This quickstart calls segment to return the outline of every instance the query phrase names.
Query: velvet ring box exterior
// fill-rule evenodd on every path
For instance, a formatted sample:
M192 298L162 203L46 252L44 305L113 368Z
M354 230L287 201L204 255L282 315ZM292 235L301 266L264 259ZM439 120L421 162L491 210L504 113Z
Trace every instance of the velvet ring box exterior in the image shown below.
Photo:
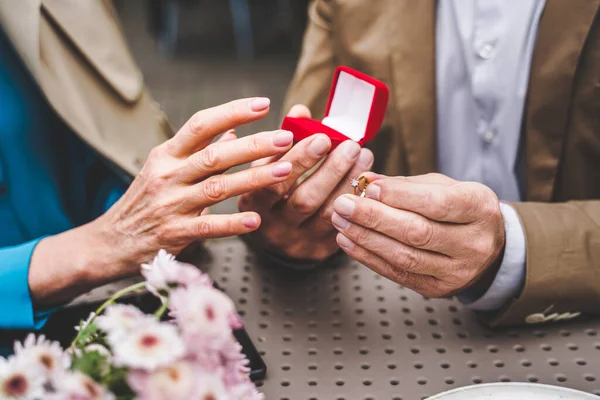
M375 137L380 128L384 118L389 98L389 89L385 84L349 67L341 66L336 69L334 76L324 119L321 121L304 118L285 117L281 128L292 132L296 142L318 133L326 134L332 140L332 150L346 140L354 140L362 146Z

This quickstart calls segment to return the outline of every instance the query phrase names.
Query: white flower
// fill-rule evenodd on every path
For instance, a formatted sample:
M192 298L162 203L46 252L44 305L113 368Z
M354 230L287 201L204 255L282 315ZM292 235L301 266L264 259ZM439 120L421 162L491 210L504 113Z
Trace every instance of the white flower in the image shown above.
M114 400L116 397L105 388L87 376L77 371L75 372L69 372L56 382L56 394L46 397L58 400Z
M46 340L43 334L37 338L33 334L29 334L23 343L16 342L14 349L16 358L20 358L28 359L34 365L40 368L47 378L51 379L64 372L65 363L68 359L61 348L59 343Z
M214 338L221 337L226 338L231 335L231 315L235 313L235 307L233 301L222 292L211 287L195 287L191 289L179 289L172 292L170 299L170 308L184 334L198 334L203 337L210 338Z
M122 339L127 334L143 325L151 324L156 321L153 317L145 314L135 307L130 305L115 304L108 307L103 315L96 317L96 323L100 329L107 333L109 342L112 346Z
M142 274L145 278L147 282L147 289L157 296L163 295L170 290L179 286L187 287L193 285L211 285L210 279L193 265L182 263L176 260L174 256L168 253L164 250L160 250L152 262L148 264L141 264Z
M127 335L118 342L113 348L115 364L150 371L160 367L166 366L183 356L185 351L184 345L174 325L167 323L160 323L156 322L155 324L143 326Z
M27 358L16 357L12 356L7 360L0 357L0 399L23 400L31 400L43 398L44 392L45 375L41 368Z
M129 373L127 380L129 385L137 395L136 400L185 400L199 398L194 396L194 392L196 379L196 374L193 366L187 361L182 360L174 363L167 367L151 372L147 372L139 370L134 370Z
M227 392L222 380L219 376L208 373L202 373L196 379L196 394L191 398L198 399L231 400L243 399L240 397L231 397Z

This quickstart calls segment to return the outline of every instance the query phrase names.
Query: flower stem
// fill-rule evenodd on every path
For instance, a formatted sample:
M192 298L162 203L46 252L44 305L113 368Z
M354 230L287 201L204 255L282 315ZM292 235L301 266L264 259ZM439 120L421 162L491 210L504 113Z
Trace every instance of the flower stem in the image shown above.
M107 307L112 304L121 297L126 294L133 292L138 291L146 286L146 280L129 286L125 288L118 291L112 296L96 310L93 317L88 321L87 326L81 329L80 330L75 338L70 345L71 349L75 347L78 341L83 335L87 329L86 328L90 326L96 317Z
M161 302L162 302L161 306L154 314L155 317L160 320L166 311L168 307L168 301L166 298L162 297L161 298Z

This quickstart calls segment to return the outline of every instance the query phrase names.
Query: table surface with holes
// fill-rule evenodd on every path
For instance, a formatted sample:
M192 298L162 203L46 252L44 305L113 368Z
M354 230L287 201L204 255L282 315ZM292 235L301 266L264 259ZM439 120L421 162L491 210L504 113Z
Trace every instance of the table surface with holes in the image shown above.
M218 282L236 303L251 337L267 363L267 378L258 384L269 400L354 399L405 400L420 399L457 387L486 382L535 382L568 387L600 395L600 322L592 320L545 324L511 329L493 330L478 323L473 313L454 300L444 299L426 299L379 276L356 262L309 272L300 272L260 265L242 242L235 238L210 242L208 253L196 262Z

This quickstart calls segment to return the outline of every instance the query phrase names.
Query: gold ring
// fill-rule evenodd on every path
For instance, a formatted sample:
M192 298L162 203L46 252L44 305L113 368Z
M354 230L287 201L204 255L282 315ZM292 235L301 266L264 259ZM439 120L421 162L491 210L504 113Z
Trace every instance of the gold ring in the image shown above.
M360 197L365 197L366 195L366 189L369 183L368 179L363 176L358 177L360 178L354 178L350 181L350 185L352 186L354 195L360 195Z

